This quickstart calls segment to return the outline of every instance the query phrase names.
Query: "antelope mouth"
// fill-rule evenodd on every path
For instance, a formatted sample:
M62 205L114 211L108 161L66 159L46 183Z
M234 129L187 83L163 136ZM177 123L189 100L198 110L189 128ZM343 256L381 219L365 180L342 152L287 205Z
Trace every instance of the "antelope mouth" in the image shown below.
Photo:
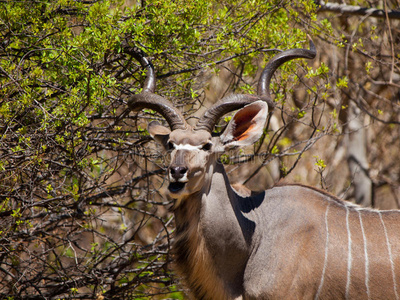
M178 192L184 188L186 183L184 182L171 182L168 187L168 190L173 193L177 193Z

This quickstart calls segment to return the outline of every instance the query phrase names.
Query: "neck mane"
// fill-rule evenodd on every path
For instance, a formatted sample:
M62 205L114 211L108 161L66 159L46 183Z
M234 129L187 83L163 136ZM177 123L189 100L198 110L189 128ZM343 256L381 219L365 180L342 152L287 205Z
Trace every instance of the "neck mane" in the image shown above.
M174 209L176 224L176 233L173 253L175 257L175 268L180 275L184 277L187 287L196 299L230 299L226 293L226 289L216 270L210 251L207 247L201 226L200 218L208 192L204 190L193 194L181 201L180 205ZM219 173L212 173L226 178L225 172L222 165L217 163L215 166ZM207 189L211 189L209 184Z

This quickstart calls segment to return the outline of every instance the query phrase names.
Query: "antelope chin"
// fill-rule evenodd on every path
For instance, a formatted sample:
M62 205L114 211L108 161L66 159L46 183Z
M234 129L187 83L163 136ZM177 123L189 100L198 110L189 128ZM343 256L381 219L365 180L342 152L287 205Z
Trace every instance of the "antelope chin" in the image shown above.
M177 193L183 189L185 187L186 183L187 182L170 182L169 187L168 185L168 190L172 193Z

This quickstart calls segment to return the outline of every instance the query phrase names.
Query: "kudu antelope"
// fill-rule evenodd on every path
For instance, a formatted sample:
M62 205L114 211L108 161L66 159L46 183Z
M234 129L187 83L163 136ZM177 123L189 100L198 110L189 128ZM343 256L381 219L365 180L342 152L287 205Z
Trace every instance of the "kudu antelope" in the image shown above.
M189 126L180 112L167 100L155 94L155 77L153 67L144 56L136 55L142 66L147 69L147 77L142 92L130 98L128 104L134 112L146 107L158 112L167 120L170 129L152 121L148 126L149 134L170 152L171 159L168 171L169 183L167 197L175 200L173 208L176 219L176 232L174 250L177 271L183 276L193 298L200 299L399 299L400 287L400 211L381 211L362 208L348 203L315 188L297 185L277 186L258 194L240 196L232 189L223 166L218 160L218 155L230 148L251 145L259 139L266 123L268 104L272 104L269 89L270 80L274 72L282 63L295 58L314 58L316 54L315 46L310 41L310 50L296 49L285 51L274 57L263 70L256 95L230 95L219 101L204 113L195 127ZM215 125L223 115L234 110L238 110L220 136L212 134Z

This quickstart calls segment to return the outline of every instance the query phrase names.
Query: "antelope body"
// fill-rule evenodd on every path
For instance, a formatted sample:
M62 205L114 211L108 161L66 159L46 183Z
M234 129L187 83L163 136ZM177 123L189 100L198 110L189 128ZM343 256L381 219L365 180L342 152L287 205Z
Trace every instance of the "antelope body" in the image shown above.
M202 299L399 299L400 289L400 212L365 209L348 203L315 188L297 185L278 186L257 194L239 195L231 186L223 166L218 160L218 155L230 148L251 145L259 139L265 125L269 106L273 107L268 88L273 72L284 62L294 58L313 58L316 54L314 45L310 41L310 50L296 49L283 52L273 58L263 71L259 84L257 95L234 95L223 98L208 110L195 127L191 127L169 101L154 94L155 78L152 66L143 55L135 56L149 72L142 93L132 97L128 104L133 111L146 107L154 109L164 116L170 129L152 121L148 127L151 136L170 152L171 160L168 170L169 185L167 197L175 200L174 209L177 227L174 248L177 271L183 276L193 298ZM238 109L222 135L213 136L212 131L219 118L226 113Z

